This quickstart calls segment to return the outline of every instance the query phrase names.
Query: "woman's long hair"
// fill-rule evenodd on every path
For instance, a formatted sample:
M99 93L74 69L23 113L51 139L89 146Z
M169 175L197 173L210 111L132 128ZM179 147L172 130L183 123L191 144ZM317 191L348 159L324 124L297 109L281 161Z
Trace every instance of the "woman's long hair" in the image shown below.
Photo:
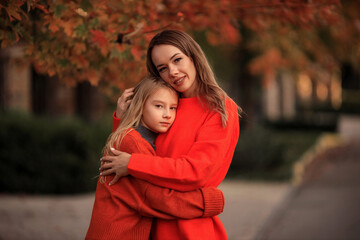
M104 154L108 154L111 147L116 147L114 148L119 149L121 143L125 135L134 129L138 127L141 121L143 110L144 105L146 101L152 93L156 90L163 87L168 88L175 92L176 92L170 85L161 79L153 76L148 76L141 81L135 88L131 103L127 109L124 113L122 117L121 122L118 127L109 137L105 146L103 150Z
M182 31L174 30L164 30L153 37L149 45L147 52L147 68L149 73L154 76L161 77L151 58L153 48L158 45L170 45L174 46L183 52L187 56L191 58L195 66L197 76L196 80L198 84L197 94L201 100L204 99L205 104L209 110L214 110L221 115L223 128L226 126L228 115L225 104L228 97L224 90L220 87L216 81L215 76L210 66L204 53L201 48L192 37ZM238 111L242 111L240 107Z

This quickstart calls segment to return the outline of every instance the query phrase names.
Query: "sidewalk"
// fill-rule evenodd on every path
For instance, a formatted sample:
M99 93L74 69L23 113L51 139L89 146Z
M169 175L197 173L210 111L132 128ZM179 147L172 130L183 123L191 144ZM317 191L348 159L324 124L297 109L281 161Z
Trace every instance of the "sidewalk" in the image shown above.
M84 239L90 219L94 196L93 194L87 194L76 196L26 196L0 195L0 240L79 240ZM226 181L219 186L223 190L226 200L226 204L224 212L220 215L228 234L230 240L249 240L253 239L272 211L282 200L289 190L289 184L255 183Z
M307 172L304 183L293 191L283 205L272 217L257 236L256 240L355 240L360 239L360 140L355 140L345 145L330 149L317 157L311 169Z

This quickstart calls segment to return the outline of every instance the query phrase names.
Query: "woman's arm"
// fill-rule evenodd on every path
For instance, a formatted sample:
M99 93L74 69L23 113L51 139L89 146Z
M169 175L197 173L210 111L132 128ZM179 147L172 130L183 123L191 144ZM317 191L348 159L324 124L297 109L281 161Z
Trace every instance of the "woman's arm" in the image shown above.
M117 184L112 186L100 185L102 190L99 191L111 194L111 199L115 199L115 204L124 204L144 216L168 219L175 219L180 218L189 219L201 217L207 217L217 215L223 211L224 203L224 198L222 192L215 188L205 188L187 192L180 192L154 185L146 181L134 178L130 176L122 178ZM121 145L121 149L130 152L141 152L150 155L156 154L149 143L138 135L134 130L128 134L124 139ZM117 154L118 150L112 149L111 154Z
M196 189L205 186L217 186L225 176L231 161L236 145L239 134L239 123L236 104L229 100L227 107L229 116L226 128L222 127L219 115L214 113L204 124L200 130L197 139L188 153L175 159L139 154L132 154L130 159L130 154L122 153L119 157L114 156L108 161L112 161L112 168L105 173L127 174L127 172L135 177L146 180L156 185L182 191L187 191ZM217 181L213 182L209 181L209 177L218 175ZM122 162L122 168L115 168ZM108 170L108 165L103 167ZM126 168L127 164L123 162L128 162L128 167Z
M131 177L126 177L117 184L112 187L114 190L112 195L143 216L160 218L165 219L189 219L214 216L219 214L223 211L224 205L224 198L223 194L219 189L211 187L194 190L195 191L181 192L156 186L145 181ZM116 190L120 183L120 190L116 192Z

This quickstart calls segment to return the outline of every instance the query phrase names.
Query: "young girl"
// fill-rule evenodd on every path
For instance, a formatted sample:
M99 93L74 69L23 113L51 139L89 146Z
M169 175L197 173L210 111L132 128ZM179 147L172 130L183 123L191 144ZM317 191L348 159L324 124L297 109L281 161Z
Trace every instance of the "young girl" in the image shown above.
M203 188L188 192L179 192L153 185L145 181L128 176L123 178L115 185L108 186L113 176L101 177L98 182L92 216L86 239L137 239L142 240L149 239L152 221L152 217L167 219L206 217L216 215L222 212L224 201L222 192L214 188ZM164 133L169 129L175 119L178 102L178 95L168 84L154 77L148 77L141 81L135 89L135 94L129 107L123 116L121 123L115 132L110 136L104 149L105 155L109 155L113 151L112 147L130 153L140 153L148 155L155 155L154 142L157 133Z
M183 191L187 191L206 186L218 186L228 171L239 136L239 126L238 107L217 84L213 73L203 52L198 44L186 33L174 30L165 30L154 37L149 45L147 55L147 67L150 74L161 78L179 92L180 96L177 117L171 129L166 134L160 134L156 140L156 151L158 156L147 156L143 154L130 154L122 152L115 156L106 156L102 159L110 162L100 167L104 175L115 173L119 176L130 175L150 182L157 185ZM152 229L152 239L170 240L177 239L228 239L225 230L219 218L213 217L184 220L180 219L173 221L157 218ZM118 119L114 119L115 126Z

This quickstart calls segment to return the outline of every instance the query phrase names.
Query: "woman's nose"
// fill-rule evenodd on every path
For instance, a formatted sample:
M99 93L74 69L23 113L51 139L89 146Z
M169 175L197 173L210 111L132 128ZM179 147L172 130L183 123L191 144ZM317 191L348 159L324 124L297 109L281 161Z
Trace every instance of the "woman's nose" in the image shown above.
M169 68L169 72L171 76L176 76L178 74L178 70L176 66L170 66Z

